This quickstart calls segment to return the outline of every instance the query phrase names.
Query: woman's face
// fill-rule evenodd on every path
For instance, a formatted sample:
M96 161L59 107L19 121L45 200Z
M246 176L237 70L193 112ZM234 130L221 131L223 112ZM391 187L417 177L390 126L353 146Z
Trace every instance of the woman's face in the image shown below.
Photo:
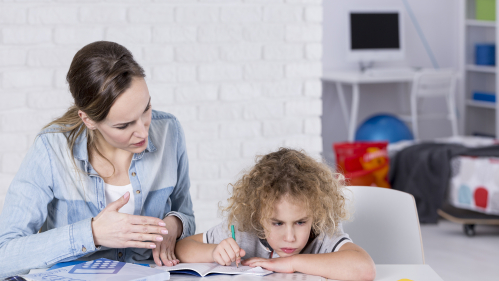
M140 153L146 149L148 142L148 132L151 121L151 111L150 97L147 86L144 79L133 77L130 88L123 92L110 109L109 113L103 121L95 124L96 129L98 130L106 142L113 147L134 153Z

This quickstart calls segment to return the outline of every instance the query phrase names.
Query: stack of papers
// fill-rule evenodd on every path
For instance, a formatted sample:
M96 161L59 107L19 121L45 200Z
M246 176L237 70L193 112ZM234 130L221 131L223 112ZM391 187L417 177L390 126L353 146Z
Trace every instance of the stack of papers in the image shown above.
M170 274L162 270L138 265L101 258L96 260L91 261L69 266L34 274L22 275L23 278L29 281L85 281L117 281L115 280L128 281L138 280L145 281L160 281L169 280Z

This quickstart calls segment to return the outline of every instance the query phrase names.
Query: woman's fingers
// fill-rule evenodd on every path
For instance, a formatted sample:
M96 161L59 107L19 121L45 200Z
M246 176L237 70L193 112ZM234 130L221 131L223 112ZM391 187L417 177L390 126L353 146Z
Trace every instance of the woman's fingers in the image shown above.
M166 228L165 227L150 225L131 225L129 229L131 233L142 233L157 234L166 235L168 232Z
M165 251L161 251L160 256L163 263L163 265L170 266L172 266L173 265L171 261L168 259L167 254Z
M139 241L146 241L159 242L163 241L163 237L160 235L151 234L139 233L131 233L126 236L128 240Z
M175 252L171 250L169 251L170 255L169 253L169 258L173 265L175 265L179 263L179 261L176 257L174 253Z
M157 247L152 250L152 252L154 261L156 265L161 266L162 266L162 263L159 256L159 248Z
M129 215L128 219L129 223L136 225L147 225L164 226L166 225L163 220L159 219L159 218L143 216L133 215Z
M130 240L124 243L124 247L129 248L131 247L136 248L141 248L152 249L156 248L156 244L152 242L142 242Z

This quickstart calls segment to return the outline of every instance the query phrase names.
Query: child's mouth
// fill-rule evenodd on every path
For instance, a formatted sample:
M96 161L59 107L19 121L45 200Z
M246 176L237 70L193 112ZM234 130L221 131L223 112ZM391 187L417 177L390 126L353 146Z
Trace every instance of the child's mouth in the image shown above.
M289 254L293 253L296 249L297 248L281 248L281 251L285 253Z

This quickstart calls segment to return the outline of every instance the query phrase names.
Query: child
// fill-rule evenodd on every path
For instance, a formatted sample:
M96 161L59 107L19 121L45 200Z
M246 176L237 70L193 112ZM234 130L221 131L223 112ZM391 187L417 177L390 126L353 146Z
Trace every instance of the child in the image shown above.
M233 195L228 199L229 205L223 209L228 218L222 223L210 229L205 233L188 237L178 242L175 251L176 256L182 262L216 262L222 265L229 265L233 262L240 263L242 257L246 258L241 264L253 267L258 266L277 272L291 273L295 271L315 275L319 275L330 279L351 280L373 280L375 276L375 266L370 256L360 247L354 244L347 234L343 233L340 222L347 218L343 193L342 176L333 174L327 165L318 162L301 152L286 148L282 148L277 151L259 158L256 165L233 186ZM230 225L236 226L236 240L231 237Z

